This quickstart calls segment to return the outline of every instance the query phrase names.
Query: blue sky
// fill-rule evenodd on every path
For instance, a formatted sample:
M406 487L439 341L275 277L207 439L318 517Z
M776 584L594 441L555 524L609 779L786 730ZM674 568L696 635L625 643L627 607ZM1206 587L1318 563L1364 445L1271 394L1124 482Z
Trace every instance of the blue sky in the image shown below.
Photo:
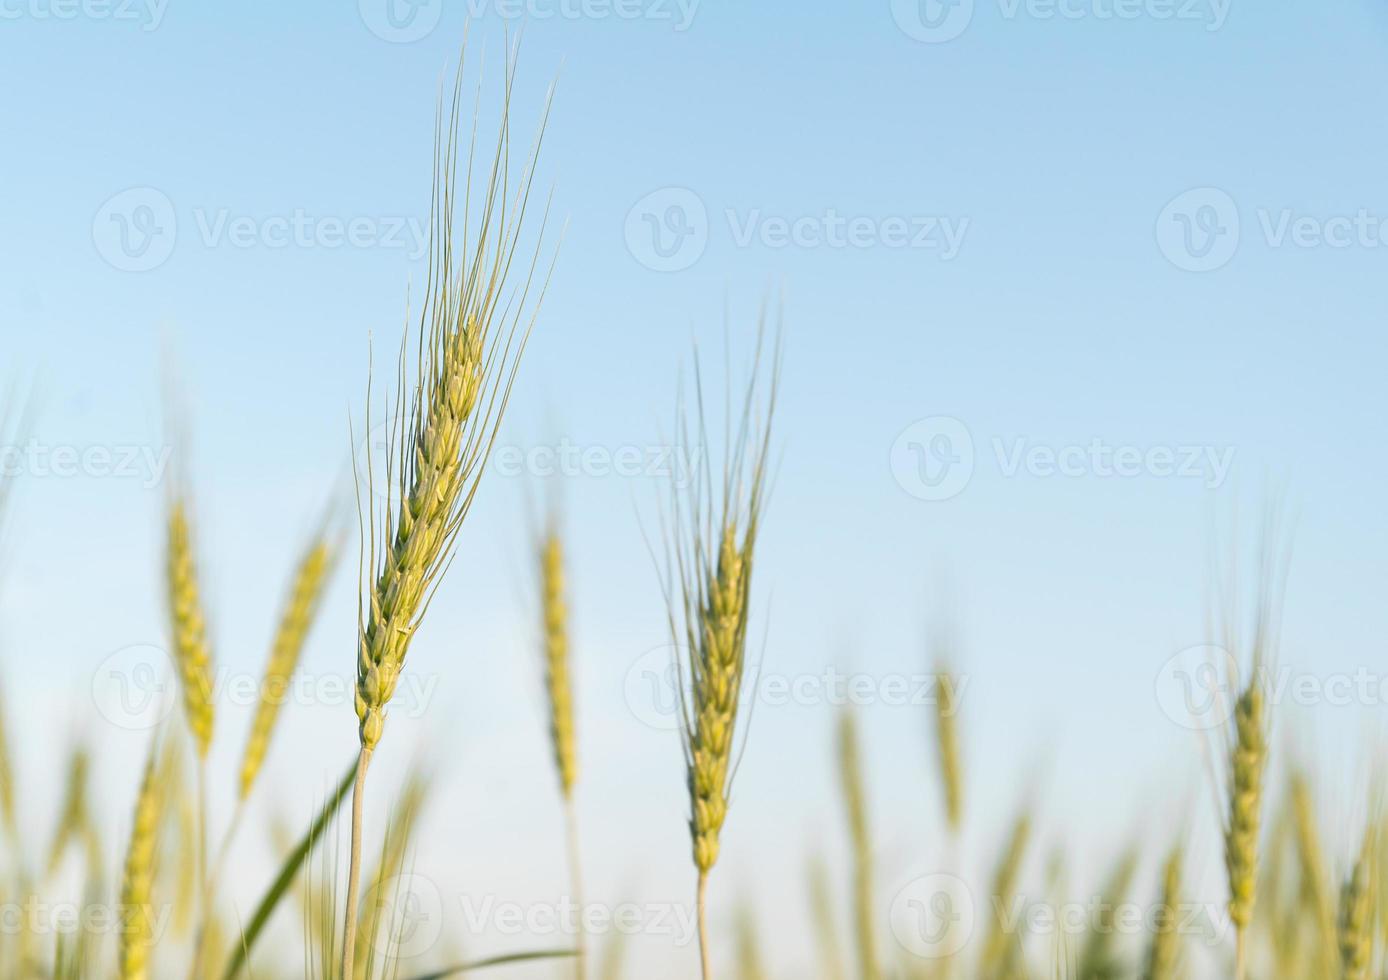
M594 892L683 898L688 876L677 743L629 702L644 658L664 643L663 603L647 548L677 378L695 340L718 365L726 332L740 361L768 298L786 322L780 465L759 571L768 674L821 677L829 665L877 678L918 675L928 664L927 635L946 606L958 621L972 820L967 852L986 859L1028 787L1061 835L1093 842L1079 863L1102 864L1138 825L1213 827L1197 740L1163 713L1156 686L1171 656L1201 641L1211 547L1227 546L1238 511L1243 556L1268 488L1282 488L1296 518L1281 664L1317 679L1382 669L1388 523L1382 504L1383 335L1385 14L1373 4L1017 2L761 5L476 0L387 11L382 4L117 5L1 0L0 377L37 388L37 444L162 459L161 358L176 364L220 663L258 670L289 564L353 454L349 418L361 429L370 340L380 361L400 337L409 284L421 282L411 229L426 217L435 94L468 36L468 81L483 77L483 134L494 120L505 35L525 29L512 120L527 139L556 85L537 182L553 195L549 241L559 257L502 439L518 451L563 443L593 455L558 480L570 535L584 773L581 801ZM460 556L411 660L437 686L421 716L401 718L387 751L428 756L445 779L422 846L438 876L520 900L560 888L557 816L535 657L526 504L547 490L537 473L491 472L463 537ZM57 745L90 709L92 675L114 650L161 641L158 464L119 473L89 458L69 477L27 455L7 533L0 635L7 700L42 720ZM716 887L766 898L768 927L803 925L801 903L769 900L799 885L811 842L842 838L829 754L833 704L758 707ZM876 704L863 709L887 892L941 860L941 828L926 709ZM354 741L350 706L312 704L290 713L272 765L288 811L307 812L302 773L334 773ZM1382 703L1290 705L1282 737L1315 746L1378 739ZM304 663L323 678L351 671L354 596L347 562ZM230 774L249 714L230 705L214 755ZM108 751L135 760L146 735L87 720ZM1353 802L1356 762L1326 781L1327 802ZM113 828L121 827L129 780L109 778ZM639 956L667 957L661 936L639 937Z

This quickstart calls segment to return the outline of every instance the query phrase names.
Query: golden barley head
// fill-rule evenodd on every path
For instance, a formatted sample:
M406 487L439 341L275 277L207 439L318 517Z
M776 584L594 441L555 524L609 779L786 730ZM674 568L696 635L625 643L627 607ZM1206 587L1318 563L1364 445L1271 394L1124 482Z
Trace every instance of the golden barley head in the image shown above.
M551 526L542 539L540 551L543 638L547 693L550 706L550 728L552 744L562 792L566 799L571 798L577 775L577 759L569 653L562 544L557 529Z
M176 665L179 671L186 717L200 757L206 757L213 733L214 714L211 654L201 599L187 508L183 498L175 497L170 505L167 526L166 565L166 586Z
M121 905L126 915L120 938L120 980L143 980L147 976L151 945L154 941L152 897L160 811L160 797L155 750L151 746L135 808L121 891Z
M260 695L242 761L239 780L239 793L242 800L248 796L263 763L274 727L333 567L335 556L334 549L325 535L319 535L304 553L296 569L274 638L260 691Z
M529 301L534 262L523 281L514 283L511 274L533 171L533 154L517 185L509 171L510 128L503 124L495 153L480 188L473 185L473 160L458 163L462 75L459 71L447 124L440 106L427 283L419 327L418 376L406 394L404 349L400 361L400 384L387 451L387 499L379 515L369 503L362 518L369 549L362 571L369 576L360 608L356 705L362 748L370 752L382 737L386 708L393 695L410 644L438 580L449 561L495 439L537 307ZM467 221L467 200L476 191L477 225L467 233L468 255L454 255L458 207ZM509 108L511 78L508 71L503 120ZM467 182L458 201L459 179Z

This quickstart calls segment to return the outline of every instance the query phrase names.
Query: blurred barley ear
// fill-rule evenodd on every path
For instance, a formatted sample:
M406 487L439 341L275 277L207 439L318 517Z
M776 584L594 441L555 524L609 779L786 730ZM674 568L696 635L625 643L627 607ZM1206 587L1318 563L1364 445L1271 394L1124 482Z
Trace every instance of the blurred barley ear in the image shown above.
M1017 956L1019 937L1013 935L1004 916L1015 894L1030 837L1032 824L1029 812L1024 808L1017 816L1006 844L995 868L988 902L994 916L981 955L979 974L985 978L1007 977L1012 973Z
M1336 908L1315 812L1315 806L1307 773L1299 769L1291 776L1290 793L1290 808L1297 856L1299 881L1295 924L1299 935L1301 922L1309 918L1314 930L1314 954L1318 959L1318 969L1324 976L1333 976L1338 966L1336 943Z
M239 799L246 799L263 764L274 728L335 563L336 552L325 529L316 536L298 562L273 640L260 691L260 696L243 756L239 781Z
M475 143L460 151L463 69L461 57L451 96L441 97L436 115L434 179L426 288L414 357L401 345L386 455L386 487L372 486L371 461L367 461L367 488L357 487L363 543L356 694L360 752L354 787L341 974L352 979L361 857L362 806L371 754L382 737L386 715L412 639L448 565L496 438L543 291L531 298L539 242L532 257L517 254L544 119L518 181L512 184L509 115L515 63L509 52L505 66L501 121L493 156L481 162L483 174L474 186ZM525 271L523 280L512 279L512 264L518 257ZM458 225L473 223L462 229L462 254L454 254ZM407 367L416 361L417 377L407 381ZM381 507L373 502L373 491L384 491Z
M176 496L170 503L167 521L166 557L166 581L168 604L174 647L174 658L180 674L185 713L200 759L206 759L213 731L214 717L211 654L199 585L187 504L183 498Z
M56 871L70 844L85 837L91 824L87 790L89 779L90 755L85 745L78 745L73 750L69 759L68 771L58 823L48 853L47 870L50 876Z
M1263 527L1262 550L1259 558L1255 616L1252 631L1250 669L1246 681L1240 686L1235 677L1229 677L1230 687L1239 691L1228 736L1227 812L1224 829L1224 854L1229 894L1228 913L1236 931L1235 980L1243 980L1247 975L1250 930L1257 893L1261 812L1265 793L1264 780L1269 751L1270 719L1267 700L1267 671L1274 662L1285 576L1276 552L1276 510L1270 508ZM1236 597L1224 623L1223 649L1231 656L1240 649Z
M166 546L166 581L168 606L174 645L174 658L180 674L185 714L197 754L197 877L205 915L207 900L207 757L213 733L214 718L212 661L198 578L187 505L183 497L175 492L169 503Z
M881 975L875 936L876 919L873 908L873 879L871 835L869 826L860 737L856 716L846 708L840 713L838 731L838 749L841 790L849 827L853 866L853 890L855 937L858 956L859 973L863 980L878 980Z
M575 969L577 977L582 980L586 972L586 939L583 928L582 876L574 792L577 779L577 753L573 701L563 548L556 520L552 516L539 547L542 630L546 688L550 710L550 731L553 753L563 799L570 884L579 915Z
M1147 954L1142 980L1175 980L1180 956L1180 926L1182 850L1178 844L1170 852L1163 867L1161 897L1153 923L1153 934Z
M937 742L940 770L948 822L951 832L957 835L962 828L963 802L962 773L957 730L958 695L957 678L942 665L936 668L937 688L935 701Z
M15 777L8 735L8 721L3 686L0 686L0 819L17 854L19 849L18 829L15 812Z
M147 977L151 947L155 939L152 899L161 799L156 761L158 749L152 744L149 751L134 812L131 834L125 863L121 893L121 908L127 911L120 935L120 980L143 980Z
M1366 829L1363 844L1358 857L1341 890L1338 920L1338 943L1344 980L1368 980L1372 964L1374 931L1375 927L1373 908L1375 900L1373 879L1375 854L1373 827L1372 822Z
M707 924L707 883L719 855L720 836L727 813L742 702L752 575L764 501L770 435L778 378L779 345L774 356L770 387L762 398L758 378L764 332L760 329L751 372L736 418L729 404L722 472L715 478L705 449L709 441L696 351L695 374L696 403L691 424L680 398L677 414L678 438L688 479L673 478L666 535L671 568L664 580L673 644L683 658L681 733L691 813L689 821L697 878L696 897L703 978L712 980Z
M827 866L822 858L816 857L810 863L809 872L812 913L815 932L818 942L820 973L828 980L844 980L843 955L839 940L834 901L835 892Z

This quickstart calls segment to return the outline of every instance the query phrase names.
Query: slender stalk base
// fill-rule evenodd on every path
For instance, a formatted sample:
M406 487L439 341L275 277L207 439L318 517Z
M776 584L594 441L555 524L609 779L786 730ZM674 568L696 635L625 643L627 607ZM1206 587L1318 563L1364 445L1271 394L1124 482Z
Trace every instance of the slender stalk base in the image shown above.
M586 973L587 939L584 924L584 910L581 868L575 807L571 798L565 798L565 815L570 882L578 918L576 940L575 973L577 980L585 980Z
M700 872L697 887L697 915L702 980L712 980L712 969L708 939L706 905L706 897L708 877L707 872Z
M363 746L360 752L353 792L349 868L344 924L341 980L354 980L354 960L357 924L357 911L361 864L363 808L365 780L371 752Z

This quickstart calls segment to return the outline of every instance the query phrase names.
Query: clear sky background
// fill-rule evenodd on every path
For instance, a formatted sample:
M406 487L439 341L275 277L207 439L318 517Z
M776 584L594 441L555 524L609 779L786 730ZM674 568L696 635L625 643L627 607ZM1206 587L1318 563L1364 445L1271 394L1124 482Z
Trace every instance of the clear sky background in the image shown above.
M1167 713L1172 656L1203 641L1211 552L1248 560L1268 489L1282 490L1295 526L1280 666L1312 680L1388 672L1384 425L1387 15L1375 4L1026 2L774 4L474 0L385 10L384 2L139 6L0 0L0 381L35 389L37 457L26 453L4 539L0 669L21 765L23 819L45 827L58 803L52 759L82 730L112 762L98 776L111 838L124 834L146 732L111 723L93 708L93 686L113 652L165 641L159 574L163 483L148 464L117 472L88 455L73 476L56 471L54 449L163 452L163 351L175 366L219 669L251 677L260 670L287 573L328 495L341 490L363 417L370 340L387 360L422 272L407 229L427 216L435 93L456 62L471 13L468 82L483 78L483 134L494 120L506 34L525 28L512 119L526 140L556 84L537 184L553 194L549 243L559 258L501 438L508 448L566 445L589 451L589 461L546 481L533 465L491 471L407 669L432 686L421 710L395 710L373 775L377 805L410 758L426 759L437 781L415 859L444 895L444 932L477 954L563 941L460 927L457 894L551 903L563 887L560 809L545 738L527 505L553 490L563 499L568 534L582 768L579 805L590 892L599 901L688 902L691 886L678 741L641 691L666 636L662 598L649 549L679 374L697 340L711 367L747 361L761 305L771 301L786 323L778 472L757 573L765 676L822 680L829 669L870 677L874 703L862 706L883 903L918 875L959 862L981 871L1020 804L1035 802L1045 829L1028 874L1039 882L1045 850L1068 840L1078 882L1091 880L1135 833L1202 840L1199 888L1218 901L1217 815L1195 735ZM805 865L819 851L844 875L844 829L832 767L833 696L758 702L713 887L727 927L738 898L756 900L774 964L788 975L807 960ZM1317 758L1331 830L1348 840L1384 713L1381 684L1346 704L1287 696L1276 738L1285 757ZM957 631L969 825L961 855L946 847L926 706L884 704L886 681L927 671L931 630L948 617ZM257 807L301 820L354 751L352 706L329 693L288 708ZM303 664L327 683L353 672L354 556L347 556ZM250 708L221 704L214 795L228 805ZM633 956L692 974L695 952L653 929L633 940ZM237 889L244 910L268 867L265 841L244 831ZM1106 467L1129 447L1144 455L1125 476ZM358 229L356 244L338 244L333 221Z

